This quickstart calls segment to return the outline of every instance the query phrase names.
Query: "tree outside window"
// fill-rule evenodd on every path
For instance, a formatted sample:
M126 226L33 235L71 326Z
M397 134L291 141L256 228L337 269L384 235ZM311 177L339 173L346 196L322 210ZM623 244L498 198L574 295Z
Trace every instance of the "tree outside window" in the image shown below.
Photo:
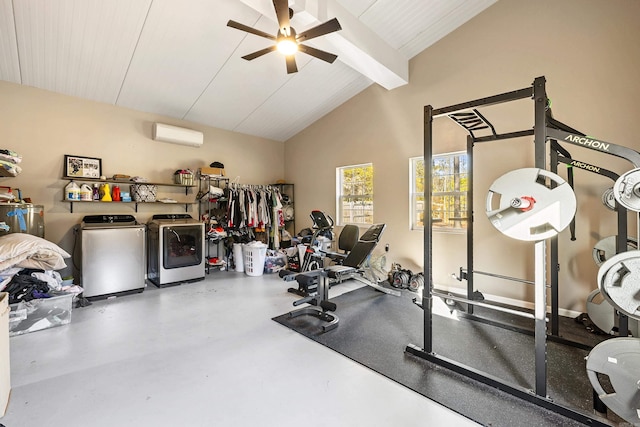
M353 165L336 168L337 194L337 211L338 225L353 224L373 224L373 164L369 164Z
M431 210L433 229L449 230L466 229L467 225L467 200L469 167L466 152L433 155L432 178L432 193ZM425 178L424 157L411 158L411 223L412 229L423 229L425 224L425 201L424 194Z

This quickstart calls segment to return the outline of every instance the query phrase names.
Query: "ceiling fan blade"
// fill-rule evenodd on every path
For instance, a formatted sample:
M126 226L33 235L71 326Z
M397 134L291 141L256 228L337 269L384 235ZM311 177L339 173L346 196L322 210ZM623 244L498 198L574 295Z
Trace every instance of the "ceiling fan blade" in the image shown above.
M342 29L336 17L324 23L300 33L296 37L297 42L303 42L323 35L338 31Z
M256 35L273 40L277 40L275 36L269 34L256 29L237 22L232 20L228 20L227 26L240 30Z
M299 44L298 46L298 50L307 54L315 57L329 63L333 63L337 59L337 55L332 54L328 52L317 49L312 47Z
M277 47L275 45L268 47L246 55L242 57L244 59L248 61L252 60L270 52L274 51Z
M290 35L290 18L289 13L288 0L272 0L273 5L275 10L281 34L288 36Z
M290 55L286 57L287 74L295 73L298 71L294 55Z

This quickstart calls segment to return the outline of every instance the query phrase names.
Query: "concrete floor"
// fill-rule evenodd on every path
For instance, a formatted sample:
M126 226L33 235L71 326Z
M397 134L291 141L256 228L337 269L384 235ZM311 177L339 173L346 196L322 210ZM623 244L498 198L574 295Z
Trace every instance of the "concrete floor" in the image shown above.
M213 272L204 281L161 289L150 285L143 293L96 302L90 307L73 309L71 324L10 338L12 391L7 413L0 421L5 427L224 426L425 426L469 426L477 424L323 346L316 343L274 322L271 318L292 310L296 296L286 292L288 285L275 275L252 277L233 272ZM352 281L331 288L331 296L357 288L362 284Z

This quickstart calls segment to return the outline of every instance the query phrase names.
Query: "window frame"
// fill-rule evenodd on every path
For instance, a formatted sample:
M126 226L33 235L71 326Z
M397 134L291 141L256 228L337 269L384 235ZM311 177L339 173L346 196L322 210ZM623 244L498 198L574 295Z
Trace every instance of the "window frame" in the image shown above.
M417 189L418 182L417 167L421 160L424 166L424 156L417 156L409 159L409 180L410 178L409 189L410 206L409 213L409 226L411 230L423 231L425 222L423 218L423 225L420 225L418 217L420 210L418 204L418 197L419 193ZM434 180L432 178L432 197L431 212L433 212L433 201L434 197L465 196L465 204L470 202L468 197L469 193L468 188L465 190L437 192L433 191ZM458 226L432 226L433 231L456 233L462 233L466 232L467 226L463 221L454 221ZM469 154L465 151L457 151L432 155L432 162L439 158L451 158L457 156L465 157ZM458 173L460 176L464 176L468 179L471 171L467 169ZM426 207L424 192L423 194L423 202L422 213L424 214ZM433 164L430 170L433 176ZM428 171L423 167L425 175ZM468 167L468 160L466 164Z
M417 188L417 167L419 162L423 162L423 171L424 169L424 156L418 156L409 158L409 190L410 188L409 196L410 200L409 219L409 225L411 230L423 230L424 226L419 225L418 217L420 210L418 207L417 198L422 193L422 215L424 215L425 206L424 203L424 192L419 192ZM424 182L424 175L423 180Z
M367 163L348 165L336 167L336 226L343 226L347 224L352 224L362 226L369 226L374 224L374 194L373 190L374 180L374 171L372 162ZM371 176L371 193L362 195L351 195L371 199L370 208L370 214L371 222L353 221L343 221L343 198L346 196L342 193L343 187L343 183L344 171L350 169L365 168L370 167L372 171ZM364 211L368 210L365 206Z

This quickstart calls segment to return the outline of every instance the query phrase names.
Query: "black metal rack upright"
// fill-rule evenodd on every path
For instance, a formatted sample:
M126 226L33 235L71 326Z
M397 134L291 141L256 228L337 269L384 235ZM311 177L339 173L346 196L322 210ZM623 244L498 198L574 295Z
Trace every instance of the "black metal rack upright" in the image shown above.
M424 291L421 305L424 311L424 326L423 347L408 343L405 351L523 399L584 423L592 425L607 425L587 414L556 403L547 396L546 339L563 342L558 330L558 247L557 236L551 239L551 250L549 255L551 300L550 333L547 329L546 240L536 242L535 310L531 313L488 305L491 308L534 319L535 353L535 391L531 391L446 357L436 354L433 350L433 298L445 297L467 304L467 312L473 314L473 305L486 307L486 304L477 300L473 280L473 144L534 135L534 167L556 172L560 158L557 151L551 148L547 157L548 140L553 145L560 141L623 158L630 161L636 168L640 166L640 153L630 149L610 143L591 139L551 118L546 90L546 78L542 76L536 78L530 87L446 107L435 109L430 105L424 106L425 201L432 199L433 119L439 117L448 117L467 130L467 152L470 171L468 181L468 202L467 255L467 298L452 296L434 289L432 269L433 259L433 225L431 219L431 204L426 202L425 214L429 221L424 230L424 266L428 278ZM493 126L476 108L520 100L528 98L534 100L534 128L500 134ZM618 216L619 233L625 235L617 245L620 252L626 250L626 218L620 212Z

